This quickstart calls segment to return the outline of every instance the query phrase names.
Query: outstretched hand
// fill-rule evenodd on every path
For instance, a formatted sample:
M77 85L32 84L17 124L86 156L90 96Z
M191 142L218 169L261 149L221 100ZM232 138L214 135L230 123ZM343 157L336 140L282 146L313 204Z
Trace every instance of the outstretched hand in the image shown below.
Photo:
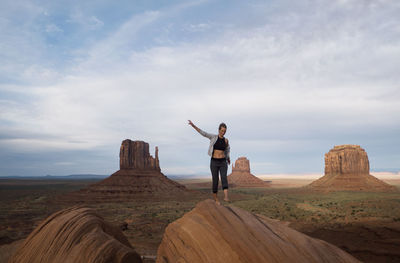
M192 126L193 128L194 126L194 125L191 120L188 120L189 123L188 124Z

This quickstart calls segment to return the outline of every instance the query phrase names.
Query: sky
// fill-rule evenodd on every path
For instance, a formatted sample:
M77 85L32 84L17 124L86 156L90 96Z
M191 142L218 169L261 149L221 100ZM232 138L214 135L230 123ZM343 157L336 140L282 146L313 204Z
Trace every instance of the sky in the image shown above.
M49 1L1 0L0 18L0 176L19 175L25 176L60 175L86 173L110 175L119 169L119 149L123 139L140 140L150 143L150 152L154 157L154 147L158 145L161 170L164 174L195 175L209 175L208 139L201 136L188 123L188 119L205 131L216 134L221 121L227 124L226 138L230 141L232 163L240 156L248 157L253 174L286 173L324 173L324 156L334 145L356 144L367 150L372 171L400 171L400 0L331 0L209 1L205 0L193 1L100 1Z

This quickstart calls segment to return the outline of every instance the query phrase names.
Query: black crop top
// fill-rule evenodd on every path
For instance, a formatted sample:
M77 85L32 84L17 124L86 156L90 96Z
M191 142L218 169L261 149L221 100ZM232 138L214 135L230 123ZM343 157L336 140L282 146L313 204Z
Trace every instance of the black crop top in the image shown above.
M226 147L226 145L225 138L220 138L218 135L218 138L213 147L214 150L221 150L225 151Z

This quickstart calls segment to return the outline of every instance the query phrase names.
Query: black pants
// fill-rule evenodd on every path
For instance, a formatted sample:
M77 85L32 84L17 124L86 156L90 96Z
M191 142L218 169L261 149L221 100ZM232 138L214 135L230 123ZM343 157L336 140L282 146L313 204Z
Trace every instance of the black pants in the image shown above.
M226 158L218 159L211 158L210 165L211 172L212 176L212 189L213 193L217 193L218 191L219 173L220 173L222 185L222 189L228 189L227 172L228 167L227 163Z

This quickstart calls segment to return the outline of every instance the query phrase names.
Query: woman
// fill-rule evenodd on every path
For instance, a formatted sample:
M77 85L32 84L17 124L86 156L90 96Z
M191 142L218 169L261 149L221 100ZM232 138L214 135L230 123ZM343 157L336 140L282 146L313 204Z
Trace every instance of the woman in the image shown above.
M230 201L228 197L228 189L227 172L228 164L230 164L230 148L228 139L224 138L225 133L227 128L225 123L220 123L218 131L218 135L205 132L200 129L196 126L189 120L189 124L198 132L203 136L210 139L210 143L208 153L211 157L210 166L212 177L212 186L213 196L216 203L220 205L217 195L218 189L219 173L220 173L222 185L222 188L224 192L224 199L227 203Z

